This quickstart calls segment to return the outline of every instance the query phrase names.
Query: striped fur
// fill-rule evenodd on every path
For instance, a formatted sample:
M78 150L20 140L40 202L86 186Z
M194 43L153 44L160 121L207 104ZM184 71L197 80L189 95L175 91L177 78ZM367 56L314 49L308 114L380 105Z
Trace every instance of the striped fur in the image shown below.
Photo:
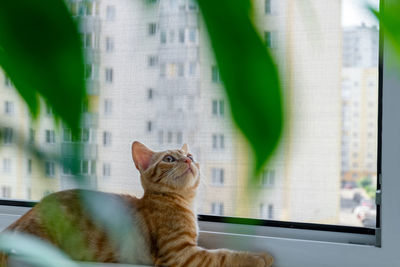
M273 258L265 253L254 253L230 251L225 249L215 250L207 250L197 246L198 227L194 207L194 201L199 181L199 165L188 152L186 144L180 150L170 150L162 152L154 152L138 142L134 142L132 146L132 156L135 164L141 175L141 182L145 192L141 199L126 195L108 194L126 204L140 234L134 236L123 236L124 239L133 239L136 248L124 247L126 243L120 244L113 243L107 234L105 229L89 216L89 213L79 200L83 190L71 190L58 192L47 197L13 224L5 230L28 233L47 241L60 248L73 259L83 261L112 262L118 262L144 264L153 264L157 266L240 266L257 267L272 266ZM63 209L62 217L64 221L70 221L70 226L57 222L47 222L50 213L46 213L49 203L57 203L57 207ZM71 238L66 233L69 227L77 231L80 238ZM6 266L4 257L0 256L0 267ZM99 192L95 194L106 194Z

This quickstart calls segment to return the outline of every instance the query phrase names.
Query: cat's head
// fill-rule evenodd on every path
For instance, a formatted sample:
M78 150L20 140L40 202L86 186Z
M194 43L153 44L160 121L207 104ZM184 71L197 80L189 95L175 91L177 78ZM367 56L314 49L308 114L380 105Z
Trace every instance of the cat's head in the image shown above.
M132 157L136 167L139 171L141 175L141 182L145 191L160 192L172 192L176 193L195 192L199 182L199 165L188 151L188 147L185 143L181 149L158 152L154 152L138 141L132 144Z

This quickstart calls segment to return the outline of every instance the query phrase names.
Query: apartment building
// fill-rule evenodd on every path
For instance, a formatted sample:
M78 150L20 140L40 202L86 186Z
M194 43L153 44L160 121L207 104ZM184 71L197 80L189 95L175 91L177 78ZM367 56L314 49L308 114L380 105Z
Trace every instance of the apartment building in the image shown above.
M93 186L103 191L142 194L138 173L131 159L130 145L136 139L156 150L180 147L187 142L201 167L201 180L198 208L200 213L282 220L337 223L339 206L341 111L340 103L341 49L340 0L322 4L318 1L310 1L317 13L305 13L296 1L255 1L255 22L268 50L273 52L283 77L282 82L286 105L288 109L284 140L262 176L258 192L247 191L247 178L250 172L251 156L245 141L231 122L228 103L224 94L217 66L210 47L206 29L196 2L189 0L156 1L100 0L89 1L69 0L69 8L79 24L86 56L86 76L89 94L79 139L73 141L68 128L54 129L49 115L35 125L30 126L30 120L23 103L17 99L12 99L15 111L21 109L21 124L11 127L20 127L28 136L33 132L40 147L59 149L66 153L79 143L84 146L80 161L81 172ZM14 171L0 181L0 186L5 187L3 197L38 199L49 192L76 186L67 170L50 160L46 163L29 161L29 155L21 152L11 157L24 163L28 168L38 169L37 174L23 175ZM2 148L0 156L7 171L10 165ZM3 80L0 90L0 94L7 94L7 80ZM23 165L13 162L10 168ZM317 27L312 26L315 19L319 22Z
M361 26L349 27L344 29L343 36L343 52L342 101L342 155L341 172L343 181L356 181L363 178L372 178L371 181L375 181L376 174L377 150L378 100L378 85L379 33L376 26L367 26L363 23Z

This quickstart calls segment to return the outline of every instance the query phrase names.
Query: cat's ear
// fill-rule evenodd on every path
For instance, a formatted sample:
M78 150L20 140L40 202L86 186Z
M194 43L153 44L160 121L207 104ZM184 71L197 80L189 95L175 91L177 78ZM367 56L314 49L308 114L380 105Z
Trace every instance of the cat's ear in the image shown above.
M149 166L151 161L152 155L153 157L154 152L141 143L136 141L132 143L132 157L136 167L140 172L145 171Z
M183 150L185 154L187 154L189 149L188 150L188 146L186 143L182 146L181 150Z

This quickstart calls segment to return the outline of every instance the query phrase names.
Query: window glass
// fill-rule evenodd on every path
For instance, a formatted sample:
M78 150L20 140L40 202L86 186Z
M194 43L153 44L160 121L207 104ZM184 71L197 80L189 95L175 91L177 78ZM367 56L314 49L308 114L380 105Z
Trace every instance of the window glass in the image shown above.
M68 129L55 130L50 116L44 116L38 124L32 123L25 106L5 75L0 76L0 94L2 101L10 101L2 110L18 113L24 123L12 120L1 129L1 146L7 145L6 149L0 149L0 171L7 174L0 181L3 195L38 200L49 192L69 188L63 183L51 183L72 176L54 161L39 162L28 153L11 153L17 136L25 136L36 143L45 150L59 148L67 150L77 142L86 148L81 160L81 172L91 176L98 190L142 195L140 180L131 159L130 148L132 142L138 140L155 150L177 148L187 142L202 170L201 201L198 206L198 213L300 222L373 227L375 223L376 211L374 201L377 179L378 97L379 30L377 22L355 0L335 1L310 0L306 1L254 0L254 23L258 28L260 38L272 54L281 73L287 120L282 142L259 178L258 190L251 193L244 187L252 164L247 144L232 123L229 103L222 88L223 84L196 1L160 0L144 7L144 1L115 1L94 0L87 6L80 5L71 0L66 0L85 26L80 29L87 57L85 73L90 94L79 136L73 137ZM31 164L29 184L24 184L26 172L12 172L17 164ZM97 37L103 47L94 52ZM370 0L371 4L378 5L378 0Z
M106 52L110 53L111 52L114 50L114 42L112 37L106 37Z

